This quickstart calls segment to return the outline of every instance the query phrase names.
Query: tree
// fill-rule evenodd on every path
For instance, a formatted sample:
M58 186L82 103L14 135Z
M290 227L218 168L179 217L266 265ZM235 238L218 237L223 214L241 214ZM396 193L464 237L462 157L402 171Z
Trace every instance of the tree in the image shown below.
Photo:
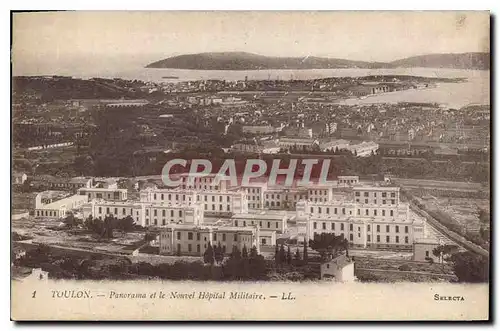
M212 245L209 243L207 248L205 252L204 253L204 262L213 265L215 260L214 255L214 251Z
M246 246L247 245L244 245L242 251L242 258L244 259L248 258L248 252Z
M218 264L219 264L223 261L224 257L224 253L220 242L219 241L217 247L216 245L215 254L215 259Z
M287 257L287 264L291 265L292 261L292 255L291 251L290 246L288 246Z
M453 254L450 259L453 264L454 273L458 278L459 282L472 283L489 282L489 262L488 258L472 252L468 251Z
M285 251L284 246L285 245L281 244L279 252L279 264L283 264L286 260L286 255Z
M445 245L441 245L437 247L434 248L432 252L434 256L438 258L438 261L443 265L444 261L448 261L452 254L458 252L458 246L454 245L450 245L449 244Z
M276 267L278 265L280 261L279 260L279 247L277 243L276 242L275 249L275 256L274 254L275 263Z
M146 232L144 235L144 242L149 243L151 241L156 239L156 235L154 233L150 232Z
M308 261L308 251L307 242L304 237L303 248L303 260L306 265Z
M253 246L250 251L250 259L254 259L257 258L258 254L256 246Z
M313 240L309 240L309 246L314 250L320 253L321 258L324 262L327 258L332 258L336 256L340 253L344 251L348 254L347 250L348 248L348 242L343 235L336 236L332 233L323 233L315 235Z
M300 253L298 247L297 249L294 256L294 260L297 262L301 260L301 258Z
M134 230L135 223L133 218L129 215L124 218L117 220L116 228L121 230L125 232L129 232L133 230Z

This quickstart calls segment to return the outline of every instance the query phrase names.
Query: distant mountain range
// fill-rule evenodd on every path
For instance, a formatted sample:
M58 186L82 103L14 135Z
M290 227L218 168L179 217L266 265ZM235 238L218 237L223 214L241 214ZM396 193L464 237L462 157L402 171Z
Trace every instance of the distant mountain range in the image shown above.
M369 69L386 68L409 67L450 68L456 69L490 70L490 53L484 53L438 54L433 54L411 57L389 62L376 62L354 61L343 59L315 57L311 56L302 58L296 57L271 57L243 52L212 52L210 53L203 53L182 55L172 57L148 64L145 68L165 68L180 69L203 70L255 70L278 69L325 69L348 68L362 68Z

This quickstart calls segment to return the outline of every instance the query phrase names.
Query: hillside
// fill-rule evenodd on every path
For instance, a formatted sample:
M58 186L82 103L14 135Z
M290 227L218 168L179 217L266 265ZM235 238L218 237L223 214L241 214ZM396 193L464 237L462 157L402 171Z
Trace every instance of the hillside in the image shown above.
M172 57L148 64L145 68L165 68L180 69L203 70L254 70L277 69L325 69L348 68L365 68L369 69L382 68L409 67L422 67L445 68L489 70L489 53L440 54L435 54L411 57L387 63L381 62L374 62L354 61L343 59L312 57L299 58L297 57L271 57L242 52L222 52L218 53L205 53L181 55Z
M391 62L390 64L396 67L420 67L443 68L465 69L486 70L490 69L490 53L463 53L461 54L433 54L411 57Z
M250 70L273 69L316 69L339 68L379 68L388 66L383 63L374 63L359 61L353 61L342 59L311 57L300 58L296 57L270 57L250 53L238 52L224 52L220 53L204 53L183 55L172 57L152 63L146 66L148 68L171 68L182 69L205 70Z

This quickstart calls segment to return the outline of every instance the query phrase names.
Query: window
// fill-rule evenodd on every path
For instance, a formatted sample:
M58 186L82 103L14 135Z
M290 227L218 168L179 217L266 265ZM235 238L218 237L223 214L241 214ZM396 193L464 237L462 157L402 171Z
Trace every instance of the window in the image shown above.
M213 241L216 241L217 239L217 234L215 233L213 233Z
M394 204L395 204L395 200L393 199L391 199L391 203Z
M377 200L375 198L374 200L374 204L377 204Z
M200 251L200 244L197 244L197 253L200 253L201 249Z
M174 217L174 212L172 209L170 212L170 216L173 217Z
M334 214L337 214L337 208L334 208Z
M237 241L238 239L238 238L237 234L234 234L234 236L233 241Z
M327 207L326 209L326 213L329 214L330 214L330 208Z
M387 197L387 193L385 192L383 192L382 195L383 198Z
M197 239L195 240L199 241L201 236L200 237L200 233L197 233L196 237Z
M317 227L317 222L314 222L313 225L313 229L316 229Z
M377 243L381 242L380 241L380 235L377 235Z
M346 215L345 214L345 208L342 208L342 214Z
M382 202L385 206L386 203L386 200L382 200Z
M262 221L259 221L259 226L262 227Z
M355 196L358 197L360 196L360 192L355 192Z
M365 215L368 216L369 214L369 209L366 209L365 211Z
M106 207L106 214L109 214L110 213L109 208L110 207ZM149 210L146 210L146 216L150 215L149 214L149 212L148 214Z
M371 241L371 237L369 234L367 237L367 241L370 242Z
M270 222L267 222L267 228L270 228Z
M226 241L226 235L224 232L222 235L222 241Z
M397 224L395 227L395 232L398 233L399 233L399 227Z
M102 209L103 208L99 207L99 214L102 213Z
M341 231L344 231L344 223L341 223Z
M396 196L395 193L391 193L391 197L395 197Z
M396 236L395 239L396 243L399 243L399 236Z
M161 196L161 200L164 200L164 194L162 192Z
M405 233L408 233L408 226L405 226Z
M349 230L352 231L353 231L353 224L350 224L349 226Z
M390 236L386 236L386 242L389 243L390 241Z
M182 217L182 210L179 210L179 217Z
M237 228L238 224L238 220L235 220L235 225Z
M166 210L162 210L162 216L165 217L166 215Z
M377 211L375 208L373 212L375 217L376 215L377 217Z
M157 214L157 210L156 209L152 210L154 211L154 215L156 218Z
M190 244L188 244L188 252L191 252L192 250L192 245Z
M365 199L365 204L368 204L368 199Z
M385 216L385 210L382 210L382 216Z
M357 215L360 215L360 209L357 209Z
M313 211L313 207L310 208L310 213L311 213L315 212Z
M325 230L326 230L326 222L323 222L322 225L322 229Z
M371 226L369 225L367 225L367 231L370 231L371 230Z
M429 251L426 251L425 254L426 257L429 257Z
M393 210L390 210L390 216L393 216L394 214Z
M277 221L275 225L276 227L277 229L279 227L279 223Z
M152 199L156 200L157 198L156 192L154 195L154 198Z
M369 193L368 192L364 192L364 197L368 197L369 195Z
M180 240L181 238L181 232L177 232L177 239Z
M350 237L350 241L353 241L353 235L351 232Z
M181 245L179 244L177 244L177 252L181 252Z
M409 242L408 236L405 236L405 244L408 244Z
M192 240L193 238L193 233L192 232L188 232L188 240Z
M124 207L122 210L123 215L124 214L126 213L126 209Z
M334 230L335 230L335 223L332 222L331 225L331 229Z

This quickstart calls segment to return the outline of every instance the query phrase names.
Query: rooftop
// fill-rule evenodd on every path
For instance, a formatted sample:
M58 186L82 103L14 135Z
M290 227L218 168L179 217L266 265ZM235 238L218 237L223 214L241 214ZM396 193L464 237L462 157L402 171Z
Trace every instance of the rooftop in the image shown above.
M245 227L221 226L205 225L201 226L192 224L170 224L165 227L160 229L160 231L171 230L181 230L204 231L222 231L244 233L253 233L256 231L256 227L249 226Z
M280 220L284 220L282 219L287 217L285 213L279 214L271 214L264 211L263 212L256 214L235 214L230 218L235 219L263 219Z
M73 204L71 203L78 201L85 200L88 198L85 196L76 194L50 203L45 205L43 205L38 209L59 209L68 204Z

